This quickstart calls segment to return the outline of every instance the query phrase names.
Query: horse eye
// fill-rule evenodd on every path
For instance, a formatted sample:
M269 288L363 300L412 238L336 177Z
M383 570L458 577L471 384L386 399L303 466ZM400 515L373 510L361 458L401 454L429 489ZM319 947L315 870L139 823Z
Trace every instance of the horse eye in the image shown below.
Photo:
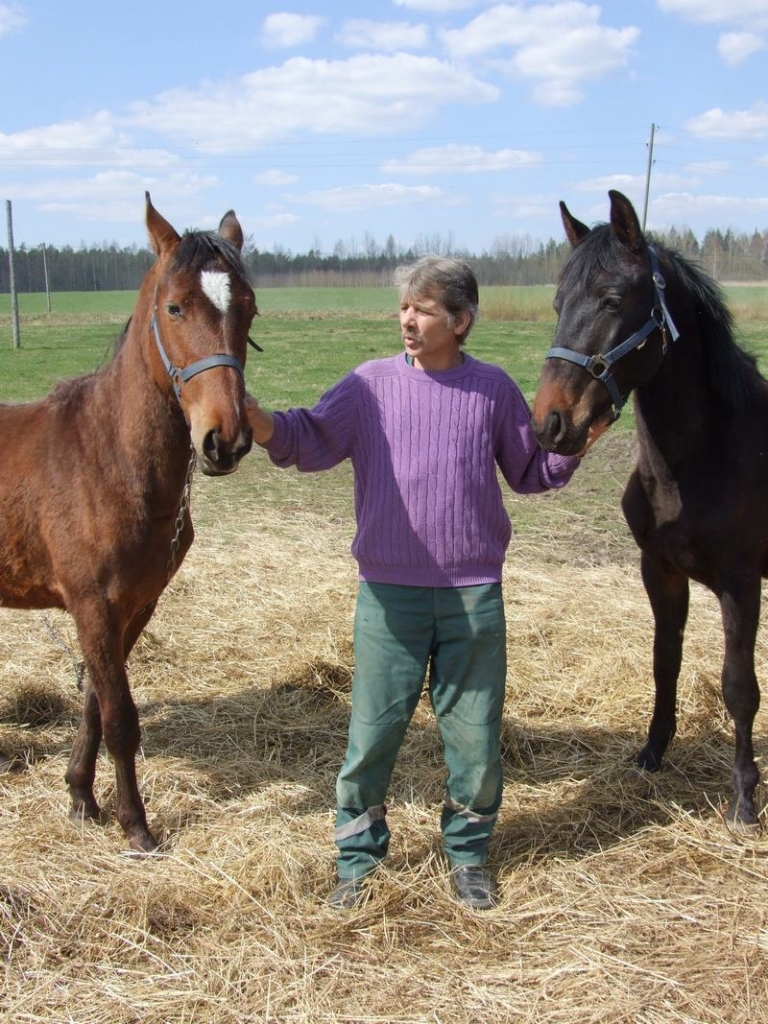
M618 310L621 304L621 298L616 295L606 295L601 299L601 304L607 311L614 311Z
M168 303L165 308L168 314L172 317L180 317L182 313L181 307L177 304L172 303Z

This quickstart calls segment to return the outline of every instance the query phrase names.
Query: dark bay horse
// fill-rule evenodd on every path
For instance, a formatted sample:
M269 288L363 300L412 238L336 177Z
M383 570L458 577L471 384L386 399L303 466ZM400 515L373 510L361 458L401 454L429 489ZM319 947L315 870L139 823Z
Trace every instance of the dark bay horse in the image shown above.
M63 608L73 616L87 674L83 715L66 773L74 818L100 818L93 788L97 755L102 738L114 762L117 782L116 814L132 849L148 852L156 848L137 784L135 761L140 735L137 711L130 691L124 662L151 617L159 597L191 545L194 536L186 495L195 458L206 475L231 474L251 447L251 434L244 410L244 368L249 329L257 307L240 258L244 235L233 211L226 213L217 232L188 232L181 236L154 208L146 194L146 225L157 259L142 281L134 311L111 361L97 372L60 383L46 398L26 404L0 405L0 432L4 450L0 465L0 605L22 609Z
M655 619L653 654L655 701L647 742L636 758L641 768L657 770L676 728L676 693L689 600L689 579L701 583L717 595L726 639L721 683L725 705L735 724L735 752L728 820L739 825L756 825L755 791L759 776L753 753L752 730L760 699L753 658L760 611L761 578L768 575L768 385L753 361L734 341L732 320L716 284L681 255L646 240L633 207L621 193L611 191L610 223L589 229L560 204L566 234L573 247L560 278L555 300L558 322L553 347L547 354L533 411L534 428L544 448L570 454L582 448L589 424L617 416L626 397L633 391L639 447L638 461L623 495L623 512L641 552L642 577Z

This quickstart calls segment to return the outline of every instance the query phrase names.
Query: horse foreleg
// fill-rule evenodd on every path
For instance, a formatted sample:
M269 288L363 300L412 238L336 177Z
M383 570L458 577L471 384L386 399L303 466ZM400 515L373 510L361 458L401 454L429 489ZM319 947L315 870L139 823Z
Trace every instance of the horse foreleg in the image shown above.
M80 725L73 746L65 778L70 792L71 804L70 816L75 820L88 819L100 820L101 812L93 791L97 758L102 736L101 715L98 700L90 682L90 677L86 674L83 711ZM153 601L133 617L124 633L124 661L128 657L135 643L154 612L157 602Z
M725 705L734 722L735 730L735 750L732 780L733 794L727 813L727 820L737 825L756 825L758 821L755 799L755 790L759 780L759 772L754 760L752 733L753 723L759 707L760 695L754 668L754 651L760 611L760 580L756 579L727 588L719 595L725 638L725 653L722 674L722 691Z
M686 575L677 571L668 563L659 563L643 552L641 560L642 577L652 610L655 624L653 651L653 670L655 686L655 701L646 744L637 755L637 764L646 770L657 771L661 767L663 756L676 730L676 706L677 684L682 660L683 640L689 605L689 582Z
M97 703L104 742L114 762L116 775L116 815L133 849L150 853L158 844L148 829L145 811L137 783L135 760L140 741L138 713L130 692L124 660L125 645L124 628L104 615L102 608L95 612L92 605L89 613L81 609L79 614L75 614L83 655ZM80 736L90 735L91 746L84 741L76 749L82 756L83 776L78 780L76 771L72 777L82 785L93 748L95 729L89 735L82 726Z

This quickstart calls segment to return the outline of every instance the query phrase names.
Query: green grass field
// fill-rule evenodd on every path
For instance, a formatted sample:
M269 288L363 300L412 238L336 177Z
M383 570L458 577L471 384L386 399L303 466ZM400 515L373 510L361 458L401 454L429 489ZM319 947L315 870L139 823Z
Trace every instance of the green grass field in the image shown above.
M247 370L248 385L268 408L312 403L334 380L362 361L399 350L394 289L384 288L290 288L256 289L260 313L252 332L264 349L263 354L250 353ZM92 371L107 360L136 299L133 292L54 293L51 314L47 314L44 294L20 295L21 348L13 350L9 296L0 294L0 401L25 401L42 395L61 378ZM501 364L514 376L529 399L534 395L544 354L551 343L555 320L551 305L553 289L544 287L483 289L481 317L470 338L469 349L480 358ZM768 368L768 287L731 287L727 291L744 345ZM630 426L631 417L624 417L620 427Z

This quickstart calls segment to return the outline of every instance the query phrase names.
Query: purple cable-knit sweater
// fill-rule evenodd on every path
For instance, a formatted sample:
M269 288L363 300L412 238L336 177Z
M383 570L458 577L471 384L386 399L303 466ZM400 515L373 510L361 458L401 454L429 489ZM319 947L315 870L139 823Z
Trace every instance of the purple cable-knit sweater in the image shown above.
M363 364L328 390L312 410L296 409L274 413L274 435L265 447L275 465L309 471L328 469L349 457L353 463L357 530L352 546L362 581L442 588L498 582L513 529L503 503L496 470L497 464L509 486L518 493L534 493L565 485L580 460L544 452L538 445L530 425L530 411L517 385L502 368L481 362L465 352L463 365L447 371L428 372L409 365L404 354Z

